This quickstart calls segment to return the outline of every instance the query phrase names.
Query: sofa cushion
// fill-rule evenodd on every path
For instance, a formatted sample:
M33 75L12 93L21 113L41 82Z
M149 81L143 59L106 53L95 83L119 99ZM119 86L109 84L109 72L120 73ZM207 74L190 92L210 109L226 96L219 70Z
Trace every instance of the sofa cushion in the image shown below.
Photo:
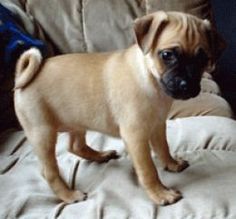
M172 173L164 171L160 166L157 157L153 157L161 179L165 185L180 190L183 194L183 199L175 204L164 207L157 207L148 197L137 181L130 158L125 150L123 142L119 139L110 137L90 131L87 136L87 141L94 149L106 150L115 149L122 156L116 160L111 160L107 163L102 164L86 161L67 152L68 136L64 133L59 135L57 146L57 157L61 174L71 188L80 189L88 194L88 200L72 204L66 204L58 200L49 187L45 180L41 175L37 159L30 145L25 139L23 132L8 132L0 137L1 150L0 159L0 218L81 218L85 219L104 218L117 218L121 219L130 218L142 219L149 218L168 219L166 218L181 219L192 218L196 219L209 218L221 219L223 218L232 219L236 218L235 194L236 168L236 138L235 134L236 124L234 120L221 117L207 116L203 117L192 117L167 121L167 135L170 149L173 156L181 157L189 161L190 167L181 173Z
M221 96L221 92L219 87L213 79L211 75L205 72L201 81L201 91L199 95L197 97L186 100L175 100L172 105L172 106L168 115L168 119L172 119L184 117L195 116L204 116L208 115L215 116L221 116L230 118L234 118L234 114L228 102Z
M179 11L189 13L199 17L203 19L208 19L212 22L214 22L211 3L209 0L190 0L192 1L186 0L160 0L156 1L151 1L151 4L153 4L150 10L151 11L158 9L170 11Z
M209 0L194 0L190 1L186 0L182 1L176 0L120 0L119 2L106 0L99 1L95 0L79 1L75 0L67 1L62 0L54 1L48 1L45 8L45 2L36 0L21 1L13 0L0 0L4 5L17 12L21 16L26 28L31 34L37 32L38 26L43 30L44 34L40 34L49 44L53 44L58 51L63 53L74 52L97 51L105 51L126 48L134 42L132 26L133 19L158 10L173 10L182 11L193 14L202 18L207 18L213 21L212 14L211 5ZM27 19L27 17L31 19L31 23Z

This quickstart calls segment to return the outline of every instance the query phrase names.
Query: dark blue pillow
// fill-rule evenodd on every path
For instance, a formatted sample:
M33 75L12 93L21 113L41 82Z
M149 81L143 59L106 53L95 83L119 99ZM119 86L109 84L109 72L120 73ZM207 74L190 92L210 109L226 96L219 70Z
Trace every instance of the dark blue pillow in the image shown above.
M13 13L2 5L0 3L0 67L0 73L3 77L10 72L14 71L16 61L20 54L26 50L32 47L37 47L42 53L44 57L47 51L46 50L46 46L44 42L40 40L34 38L28 34L23 31L19 24L19 19L16 14Z

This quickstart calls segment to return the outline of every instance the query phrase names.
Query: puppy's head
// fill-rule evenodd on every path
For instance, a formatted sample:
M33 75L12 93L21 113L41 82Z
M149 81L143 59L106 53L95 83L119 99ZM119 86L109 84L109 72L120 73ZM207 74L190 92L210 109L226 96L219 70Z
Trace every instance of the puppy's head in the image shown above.
M186 99L197 96L200 91L200 82L203 72L209 68L219 55L219 50L216 58L216 52L212 46L217 35L212 34L213 31L209 22L209 21L200 19L192 15L178 12L167 12L159 11L157 12L140 18L135 21L134 29L137 43L144 54L147 65L149 71L158 81L167 94L176 99Z

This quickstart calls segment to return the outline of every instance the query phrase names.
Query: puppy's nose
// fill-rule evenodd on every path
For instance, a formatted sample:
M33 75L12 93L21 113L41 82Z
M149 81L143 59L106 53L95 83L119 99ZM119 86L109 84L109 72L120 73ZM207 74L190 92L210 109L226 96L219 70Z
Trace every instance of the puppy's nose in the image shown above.
M167 85L170 90L177 91L177 90L180 91L186 91L188 89L187 85L187 81L181 78L177 77L173 79L168 81Z
M179 83L179 89L183 91L186 91L187 89L187 82L185 80L181 80Z

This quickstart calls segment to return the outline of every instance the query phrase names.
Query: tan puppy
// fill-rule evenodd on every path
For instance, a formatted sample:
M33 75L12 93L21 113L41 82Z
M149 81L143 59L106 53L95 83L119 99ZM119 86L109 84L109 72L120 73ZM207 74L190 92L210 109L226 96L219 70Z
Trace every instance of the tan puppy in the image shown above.
M166 139L165 128L165 120L173 99L186 99L196 96L200 90L200 79L203 71L212 55L210 45L210 25L208 21L204 21L193 16L181 13L160 11L136 20L134 27L137 44L125 50L110 53L90 54L68 54L47 59L41 64L41 56L37 49L31 49L25 52L19 59L16 70L15 87L15 109L20 122L24 129L26 136L34 147L43 168L43 173L50 186L59 198L68 203L85 199L85 193L69 189L60 176L55 155L55 145L58 131L69 131L71 139L69 150L73 153L86 159L101 162L117 157L115 151L100 152L92 150L85 142L85 130L94 130L114 136L120 136L123 140L132 159L139 181L154 202L161 205L174 203L181 198L181 193L165 187L160 180L150 154L150 144L159 157L164 167L169 171L178 172L186 168L189 163L181 160L174 160L170 155Z

